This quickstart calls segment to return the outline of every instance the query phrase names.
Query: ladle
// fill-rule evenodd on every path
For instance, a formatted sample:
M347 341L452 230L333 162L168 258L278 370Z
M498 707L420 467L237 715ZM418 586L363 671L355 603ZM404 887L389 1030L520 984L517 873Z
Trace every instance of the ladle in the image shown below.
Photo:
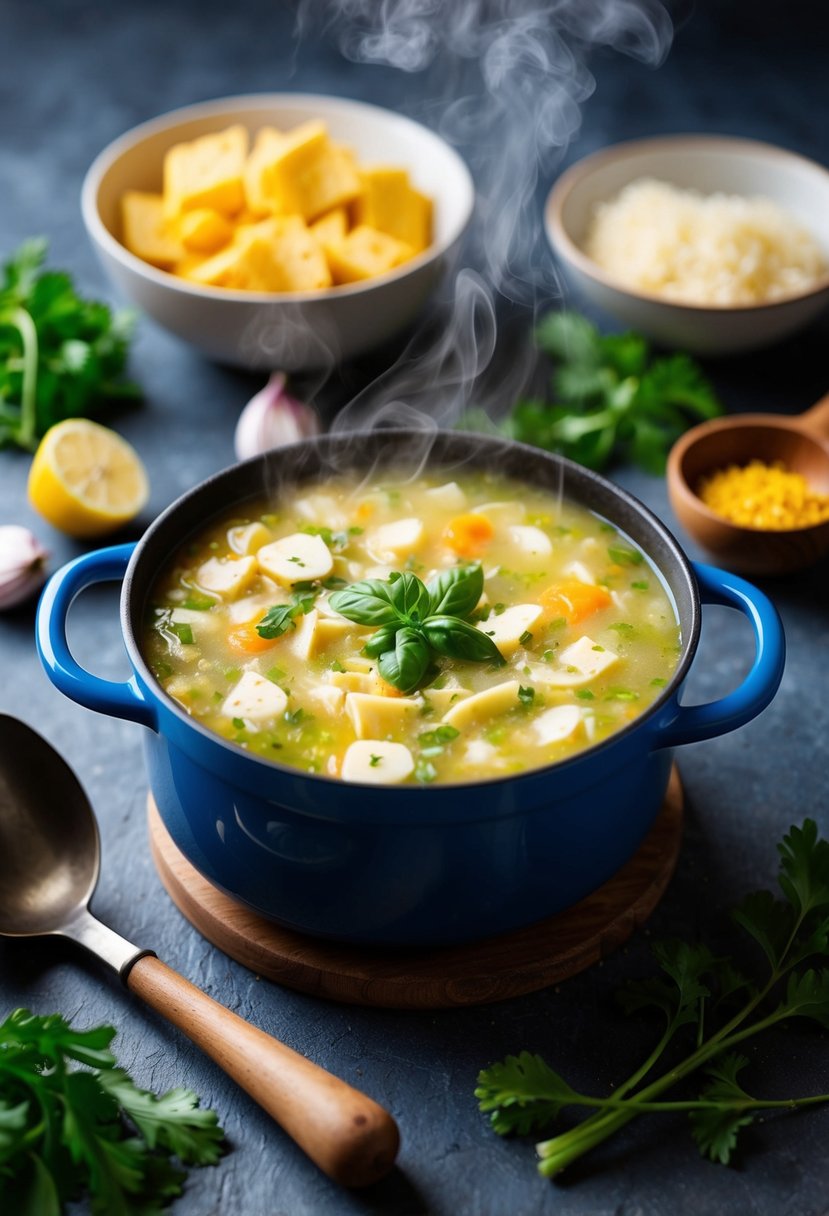
M375 1181L391 1170L400 1142L394 1119L377 1103L217 1003L159 960L152 951L137 948L93 917L87 906L98 881L100 854L99 835L92 807L73 771L43 738L14 717L0 715L0 935L10 937L53 935L72 939L117 971L128 989L183 1031L261 1105L329 1176L347 1186L363 1186Z
M667 472L669 495L674 511L687 532L725 567L739 573L782 575L812 565L829 551L829 521L794 529L770 530L741 526L720 516L702 502L696 491L703 476L731 465L744 465L755 459L767 464L780 462L790 471L801 473L814 491L829 495L829 394L804 413L794 417L772 414L744 414L715 419L692 428L676 442L670 453Z

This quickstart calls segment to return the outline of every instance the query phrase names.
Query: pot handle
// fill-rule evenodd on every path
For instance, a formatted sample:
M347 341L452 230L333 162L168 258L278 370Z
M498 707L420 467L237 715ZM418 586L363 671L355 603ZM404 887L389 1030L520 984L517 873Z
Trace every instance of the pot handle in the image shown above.
M125 682L110 681L88 672L79 665L70 652L66 632L67 616L72 602L79 593L96 583L122 580L135 547L135 544L123 544L85 554L62 567L49 580L39 602L36 621L36 639L39 656L49 678L62 693L84 707L106 714L134 721L154 729L156 725L155 711L142 695L134 676Z
M698 741L727 733L747 723L759 714L772 700L781 682L785 660L785 636L779 614L769 598L761 591L740 577L701 563L692 563L698 583L702 602L736 608L747 616L752 626L755 640L755 657L751 669L739 687L719 700L701 705L678 708L678 714L661 733L660 746L674 746Z

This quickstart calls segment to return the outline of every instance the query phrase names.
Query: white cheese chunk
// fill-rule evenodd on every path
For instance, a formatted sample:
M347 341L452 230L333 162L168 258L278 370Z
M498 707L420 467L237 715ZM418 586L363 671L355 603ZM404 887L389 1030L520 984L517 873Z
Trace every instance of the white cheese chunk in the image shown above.
M328 671L326 675L326 683L346 693L356 692L363 693L372 693L376 691L377 683L373 675L368 673L349 671L340 672L336 671Z
M510 657L519 646L521 637L533 627L543 613L542 606L533 604L520 604L507 608L499 615L492 612L484 621L477 623L477 628L492 638L496 646L504 658Z
M345 692L341 689L331 685L315 684L308 689L308 695L315 701L327 712L332 715L339 715L342 710L345 699Z
M229 605L227 613L233 624L242 624L257 620L266 613L270 607L288 602L288 597L284 590L270 579L260 578L259 582L264 585L262 590L242 598Z
M185 624L190 626L197 643L199 638L222 630L222 622L219 615L208 610L202 611L191 610L183 608L174 608L170 615L170 621L175 624Z
M257 563L253 556L235 558L211 558L199 568L196 578L200 587L207 591L216 593L224 598L235 599L249 584L257 572Z
M370 693L356 692L348 692L346 696L345 709L352 722L358 739L383 738L395 731L405 727L407 721L419 713L422 703L420 699L378 695Z
M252 722L260 722L277 717L285 711L287 704L287 697L284 691L271 681L253 671L245 671L224 702L222 708L222 713L231 718L242 718Z
M306 660L310 658L314 652L314 640L318 618L317 609L313 609L295 620L295 628L290 630L286 643L287 648L300 659Z
M296 620L296 628L289 636L287 644L289 649L298 657L305 660L315 657L332 641L338 640L351 631L355 627L344 618L323 618L315 608Z
M600 646L586 635L564 649L558 656L559 667L551 671L547 678L547 683L557 687L578 687L588 683L616 663L619 657L615 652Z
M597 585L592 573L583 562L576 560L569 563L563 570L563 574L573 577L578 581L587 585Z
M377 562L386 563L398 561L412 555L420 545L424 535L424 526L422 521L414 516L384 524L372 531L366 539L367 546L372 556Z
M349 782L373 784L395 784L406 780L414 770L414 761L411 753L405 745L381 739L365 739L351 744L344 755L341 773L342 779Z
M320 493L312 493L295 500L293 504L293 510L296 515L313 523L333 529L340 529L346 525L347 520L343 509L332 496Z
M530 525L515 525L508 528L508 535L511 543L524 557L542 559L549 557L553 550L551 539L540 528Z
M255 522L250 524L233 527L228 530L227 536L230 547L237 553L241 555L251 555L255 553L272 539L272 533L260 522Z
M428 489L424 493L424 497L433 505L447 511L462 511L467 503L466 495L457 482L453 481L444 485Z
M333 567L333 556L320 536L297 533L273 542L259 549L255 559L263 573L286 585L323 578L330 574Z
M546 710L532 722L532 728L538 744L545 745L564 741L572 737L581 726L582 718L580 711L575 705L559 705Z
M494 745L482 739L476 739L469 742L462 757L463 762L468 765L474 767L490 763L496 759L497 750Z
M443 717L443 721L459 729L463 729L472 724L507 711L519 704L518 692L520 686L519 681L515 680L497 685L466 698L453 706Z

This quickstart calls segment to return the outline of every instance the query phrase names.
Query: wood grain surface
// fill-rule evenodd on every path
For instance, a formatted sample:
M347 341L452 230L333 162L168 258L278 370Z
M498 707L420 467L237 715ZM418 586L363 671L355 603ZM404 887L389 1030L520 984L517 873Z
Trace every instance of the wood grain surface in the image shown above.
M533 925L479 942L438 949L381 948L324 941L278 926L232 900L209 883L179 852L166 830L150 795L148 799L148 826L153 859L164 886L183 915L214 945L259 975L296 990L344 1003L403 1009L433 1009L484 1004L505 1000L553 985L593 965L623 943L648 917L663 895L674 870L681 840L684 796L678 772L674 766L663 806L653 827L635 856L610 880L572 908Z

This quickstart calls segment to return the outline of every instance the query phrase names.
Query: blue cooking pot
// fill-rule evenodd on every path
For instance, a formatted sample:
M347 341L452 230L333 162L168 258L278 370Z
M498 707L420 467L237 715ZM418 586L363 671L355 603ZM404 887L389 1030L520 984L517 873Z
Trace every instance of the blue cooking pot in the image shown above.
M163 822L179 849L204 876L230 896L278 923L315 935L369 943L444 944L483 937L530 923L569 906L603 883L632 856L653 822L665 795L674 746L726 733L751 720L770 702L782 678L785 644L779 616L766 596L741 579L707 566L691 565L666 527L636 499L599 476L554 455L496 438L442 432L429 436L428 468L485 468L562 493L610 521L648 554L677 606L683 646L675 674L653 705L612 737L552 766L473 784L387 787L349 784L261 759L202 727L159 687L142 656L139 641L154 578L170 556L214 516L265 493L282 494L327 472L391 470L420 458L425 440L419 432L383 431L308 440L222 471L183 496L158 518L137 545L121 545L84 555L55 573L42 596L37 619L38 648L46 671L59 690L86 707L142 724L150 786ZM752 669L737 690L710 704L682 708L679 698L699 641L701 601L734 607L749 617L757 648ZM122 579L121 626L133 673L126 683L110 682L81 669L68 650L65 619L75 595L96 582Z

